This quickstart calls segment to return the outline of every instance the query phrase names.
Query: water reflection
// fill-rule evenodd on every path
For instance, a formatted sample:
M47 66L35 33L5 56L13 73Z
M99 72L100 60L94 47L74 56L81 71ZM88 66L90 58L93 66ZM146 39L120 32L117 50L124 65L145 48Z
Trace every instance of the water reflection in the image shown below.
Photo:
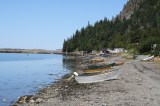
M71 71L72 72L76 70L76 65L78 60L76 56L63 56L63 68L64 68Z

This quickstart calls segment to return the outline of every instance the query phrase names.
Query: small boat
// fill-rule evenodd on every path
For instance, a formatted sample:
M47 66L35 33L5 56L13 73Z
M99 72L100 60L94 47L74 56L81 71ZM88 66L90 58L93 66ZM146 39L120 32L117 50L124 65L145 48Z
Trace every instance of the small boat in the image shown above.
M146 61L153 60L154 59L154 55L143 59L141 60Z
M88 69L83 70L84 73L95 73L108 70L109 69L115 65L115 63L111 63L111 64L102 65L98 66L94 65L89 66Z
M101 58L94 58L96 59L91 59L90 62L95 63L99 62L103 62L105 60Z
M116 61L115 66L122 65L124 64L124 61L119 61L121 62L117 62Z
M85 73L95 73L104 71L108 70L112 68L112 66L109 66L105 68L92 69L88 69L82 71Z
M95 69L104 68L112 66L115 66L115 63L111 63L109 64L97 65L92 65L88 66L88 69Z
M121 70L116 70L118 71L107 72L109 73L103 73L92 75L83 74L81 75L76 75L75 78L76 81L81 84L82 83L92 83L99 82L107 80L110 80L117 79L121 72Z

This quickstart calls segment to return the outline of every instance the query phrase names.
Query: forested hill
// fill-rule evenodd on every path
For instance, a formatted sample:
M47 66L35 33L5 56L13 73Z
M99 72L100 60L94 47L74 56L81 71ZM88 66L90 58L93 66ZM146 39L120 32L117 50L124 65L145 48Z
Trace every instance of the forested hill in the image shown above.
M103 19L98 21L93 25L88 24L86 27L81 28L81 30L77 30L71 37L65 40L64 41L63 47L63 51L67 51L70 52L79 50L80 51L82 50L90 52L92 50L100 50L104 48L113 48L117 47L129 49L133 49L138 52L143 53L150 52L151 50L151 45L153 44L157 44L156 52L160 50L160 0L129 0L127 4L124 7L123 11L113 19L109 20L106 18Z

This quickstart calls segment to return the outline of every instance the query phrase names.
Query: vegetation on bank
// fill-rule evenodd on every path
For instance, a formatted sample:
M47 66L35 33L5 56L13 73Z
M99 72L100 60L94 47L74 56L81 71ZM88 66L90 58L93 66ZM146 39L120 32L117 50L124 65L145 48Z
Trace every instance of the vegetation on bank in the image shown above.
M102 20L98 21L93 25L88 24L86 27L81 28L81 30L76 30L76 32L69 38L65 40L64 39L63 50L64 52L83 51L81 50L90 52L92 50L100 50L104 48L122 48L131 49L140 53L150 53L152 48L153 43L154 44L158 44L155 50L155 53L159 53L160 49L160 0L143 0L143 2L139 4L139 8L134 10L134 12L129 19L124 18L122 19L118 16L111 20L107 20L109 19L105 18Z

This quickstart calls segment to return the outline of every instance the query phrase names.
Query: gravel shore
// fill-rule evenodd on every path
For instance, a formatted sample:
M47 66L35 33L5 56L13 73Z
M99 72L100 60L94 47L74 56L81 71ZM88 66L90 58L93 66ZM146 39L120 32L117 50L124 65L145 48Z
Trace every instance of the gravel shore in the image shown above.
M28 103L19 103L14 106L160 106L160 65L153 62L142 62L138 60L125 60L118 56L119 57L114 57L106 60L109 62L121 60L125 61L126 62L122 65L113 67L113 69L119 69L123 71L117 80L106 81L90 84L79 84L73 79L69 81L65 80L70 77L67 75L60 81L55 84L41 90L38 94L31 96L32 100L28 98Z

